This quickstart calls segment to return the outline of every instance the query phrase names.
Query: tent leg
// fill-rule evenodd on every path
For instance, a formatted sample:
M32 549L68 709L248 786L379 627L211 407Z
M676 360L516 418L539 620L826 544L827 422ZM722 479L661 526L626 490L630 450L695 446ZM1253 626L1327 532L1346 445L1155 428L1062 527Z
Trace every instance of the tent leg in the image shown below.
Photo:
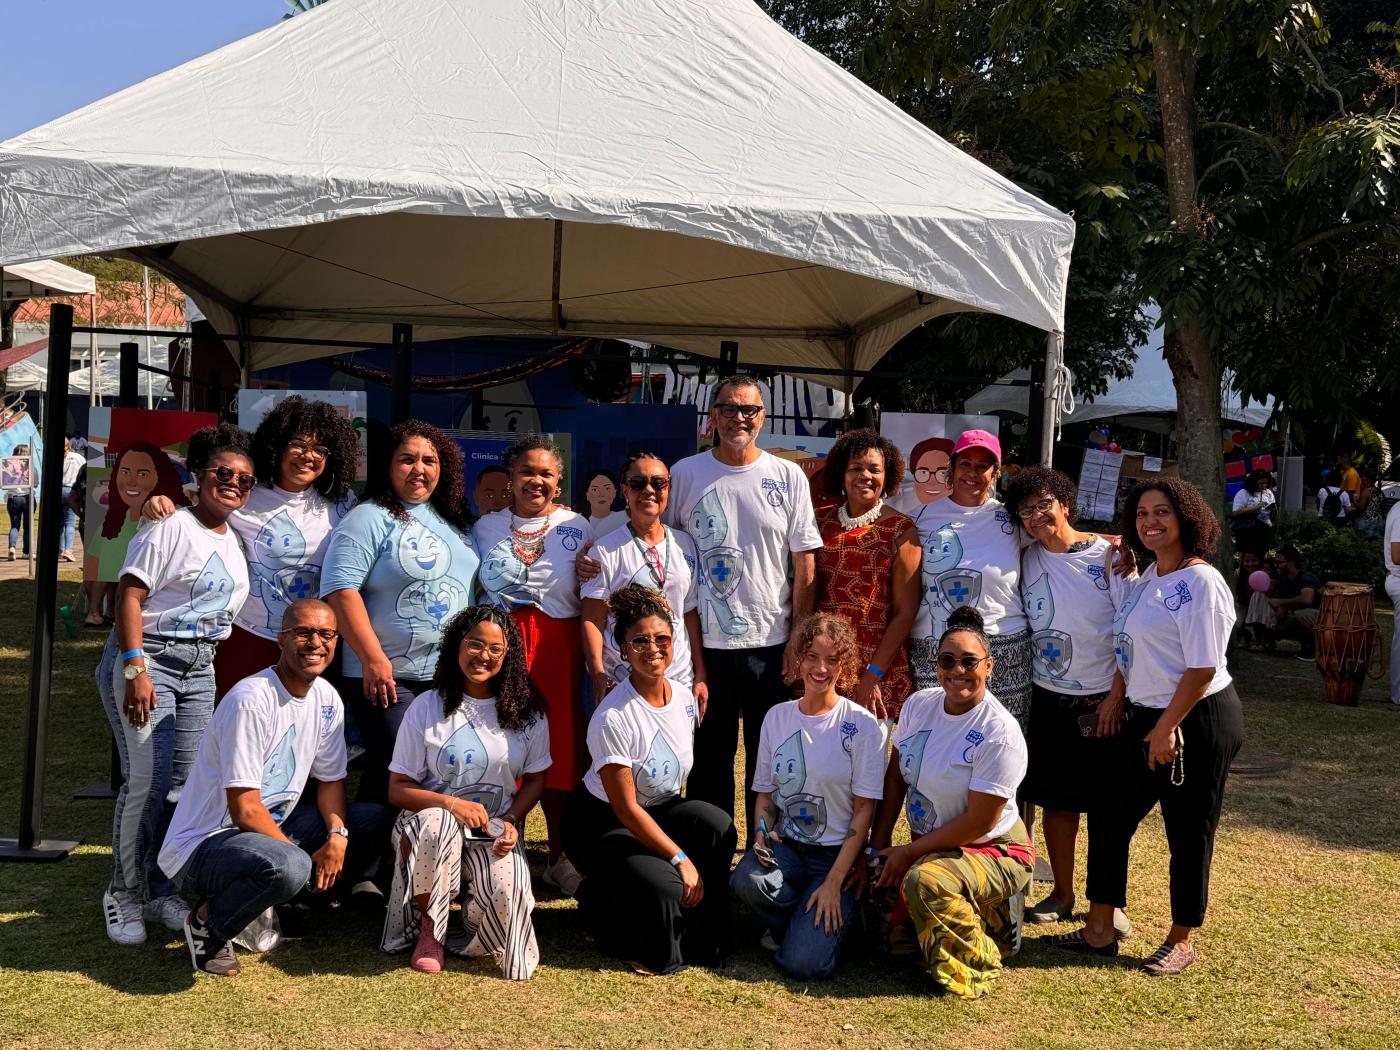
M51 861L63 859L79 843L75 840L46 840L39 837L43 805L47 726L52 671L62 513L47 513L38 524L38 574L31 660L28 718L22 788L22 801L18 839L0 840L0 861ZM71 305L51 304L44 440L50 455L44 456L41 505L54 509L61 506L63 456L57 451L63 448L67 412L73 317Z
M1039 404L1041 414L1038 427L1040 454L1037 461L1040 465L1051 466L1053 462L1055 434L1059 416L1058 407L1059 388L1058 377L1063 350L1063 332L1052 332L1047 335L1046 351L1043 363L1042 386ZM1035 413L1036 403L1033 386L1031 413Z

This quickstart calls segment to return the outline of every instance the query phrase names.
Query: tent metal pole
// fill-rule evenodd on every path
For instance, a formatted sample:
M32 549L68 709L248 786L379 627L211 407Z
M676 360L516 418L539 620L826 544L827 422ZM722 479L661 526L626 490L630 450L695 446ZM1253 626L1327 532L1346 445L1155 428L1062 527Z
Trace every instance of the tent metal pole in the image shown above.
M560 297L563 242L563 222L556 219L553 223L553 253L551 295L551 320L554 335L559 336L563 324L561 312Z
M52 673L61 531L64 515L56 510L62 506L63 449L68 400L73 314L72 305L55 303L50 306L49 346L44 438L46 451L41 478L41 505L50 509L38 522L38 572L30 666L28 718L19 833L16 840L0 840L0 861L53 861L63 859L79 843L74 840L44 840L39 836L43 807L47 727Z
M1044 364L1044 388L1042 394L1042 413L1040 440L1041 456L1039 462L1046 466L1052 465L1056 430L1058 421L1059 389L1059 370L1063 353L1063 332L1052 332L1048 334Z
M391 419L391 424L397 424L411 418L411 403L413 328L410 324L396 323L392 330Z

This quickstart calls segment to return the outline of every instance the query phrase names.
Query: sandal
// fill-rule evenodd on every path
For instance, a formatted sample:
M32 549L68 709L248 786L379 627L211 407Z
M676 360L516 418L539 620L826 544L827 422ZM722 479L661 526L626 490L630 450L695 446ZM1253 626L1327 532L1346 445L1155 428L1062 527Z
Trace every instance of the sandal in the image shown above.
M1068 950L1093 953L1105 957L1116 957L1119 953L1118 942L1116 938L1103 946L1096 946L1087 941L1084 934L1084 928L1072 932L1049 937L1047 941L1051 946Z
M1173 976L1181 974L1184 970L1199 961L1199 954L1188 944L1178 944L1174 945L1163 943L1143 965L1143 970L1152 976Z

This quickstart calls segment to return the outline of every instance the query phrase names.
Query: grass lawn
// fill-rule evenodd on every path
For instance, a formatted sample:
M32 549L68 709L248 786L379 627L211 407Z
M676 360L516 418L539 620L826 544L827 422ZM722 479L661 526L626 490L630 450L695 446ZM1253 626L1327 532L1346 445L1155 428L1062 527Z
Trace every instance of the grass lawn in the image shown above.
M28 1047L255 1046L415 1047L476 1046L815 1046L1140 1047L1390 1047L1400 1024L1400 708L1387 703L1381 683L1368 683L1356 710L1325 705L1316 669L1285 656L1241 655L1234 671L1246 708L1248 746L1284 756L1291 764L1277 775L1231 780L1216 852L1211 913L1197 943L1205 960L1181 979L1151 979L1137 970L1168 924L1165 847L1159 816L1151 815L1134 843L1130 910L1138 930L1120 960L1089 962L1040 946L1038 937L1072 927L1033 928L993 994L973 1004L934 995L922 974L896 970L862 944L849 954L834 981L806 987L779 979L748 920L740 931L744 947L723 974L692 970L669 978L641 978L596 953L583 941L572 902L544 898L535 913L543 964L531 983L506 983L488 963L451 960L445 976L421 976L377 949L379 921L352 911L315 938L287 944L263 958L244 953L241 977L222 980L192 976L183 942L154 928L146 945L121 949L106 940L99 898L110 870L110 803L71 801L72 791L106 776L109 734L91 678L103 637L89 632L57 643L43 832L86 841L62 864L0 866L0 1044ZM0 581L0 834L14 835L18 820L33 584ZM537 873L544 860L538 813L527 837ZM59 603L72 601L78 585L65 579Z

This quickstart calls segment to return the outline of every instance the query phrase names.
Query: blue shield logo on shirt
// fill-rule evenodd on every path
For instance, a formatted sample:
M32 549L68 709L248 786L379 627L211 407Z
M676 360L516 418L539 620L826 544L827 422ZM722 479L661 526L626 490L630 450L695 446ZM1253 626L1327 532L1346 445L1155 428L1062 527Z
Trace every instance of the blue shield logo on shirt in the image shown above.
M738 548L718 547L704 552L702 560L703 575L711 593L721 600L726 600L734 593L743 575L743 553Z
M823 797L800 792L787 798L784 808L784 829L794 837L807 842L817 842L827 827L827 812Z
M1033 655L1036 667L1043 675L1057 679L1063 678L1068 671L1072 658L1072 640L1068 633L1053 629L1045 629L1035 633L1033 640Z
M965 605L976 605L980 598L982 582L981 571L969 569L957 569L940 574L937 579L937 589L949 611Z
M1120 632L1115 636L1114 651L1119 670L1126 675L1132 666L1133 654L1133 645L1132 638L1125 633Z

